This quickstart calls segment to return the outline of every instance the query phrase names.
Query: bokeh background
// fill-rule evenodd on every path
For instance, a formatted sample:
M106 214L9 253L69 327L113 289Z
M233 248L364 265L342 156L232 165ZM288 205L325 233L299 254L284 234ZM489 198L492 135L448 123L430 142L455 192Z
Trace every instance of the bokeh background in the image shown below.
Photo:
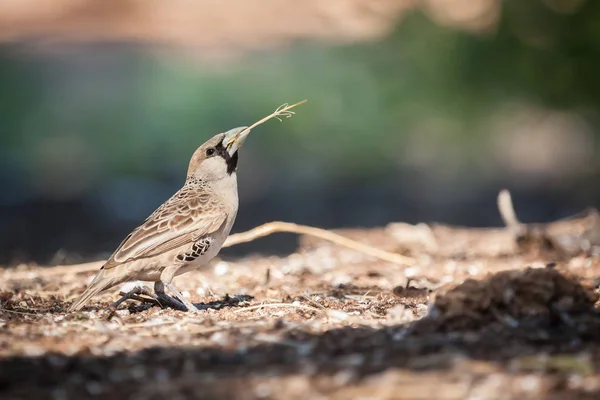
M293 118L280 123L273 120L254 131L241 153L239 176L240 206L235 233L274 219L328 228L381 226L393 221L450 223L471 226L501 225L495 199L500 188L510 188L519 217L526 221L551 221L599 204L600 66L600 2L593 0L303 0L155 1L117 0L3 0L0 7L0 265L28 262L51 264L98 259L108 256L124 236L183 184L188 161L195 148L212 135L259 119L283 103L308 99ZM285 253L295 247L293 235L278 235L225 250L224 254L233 256L253 252Z

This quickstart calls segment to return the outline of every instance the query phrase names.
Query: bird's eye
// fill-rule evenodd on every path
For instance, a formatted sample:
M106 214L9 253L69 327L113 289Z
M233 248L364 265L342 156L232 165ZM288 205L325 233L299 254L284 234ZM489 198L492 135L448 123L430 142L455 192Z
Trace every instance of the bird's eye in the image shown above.
M206 150L206 154L207 156L211 156L214 155L215 151L215 149L214 148L210 148Z

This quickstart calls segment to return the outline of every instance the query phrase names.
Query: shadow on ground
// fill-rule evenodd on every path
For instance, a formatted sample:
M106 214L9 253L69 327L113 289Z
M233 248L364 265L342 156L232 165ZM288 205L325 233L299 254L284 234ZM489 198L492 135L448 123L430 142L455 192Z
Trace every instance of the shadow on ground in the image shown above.
M243 328L236 329L237 341L211 346L155 347L132 353L120 352L104 357L80 354L73 356L50 354L28 357L9 357L0 360L0 395L1 399L66 398L148 399L161 398L315 398L322 396L337 398L462 398L490 385L489 376L503 376L499 389L505 398L527 398L527 386L517 385L525 377L537 376L539 380L535 398L583 398L597 392L598 388L582 388L567 384L576 376L584 379L600 367L600 315L594 307L598 297L593 287L582 285L580 280L551 268L505 271L480 281L468 280L460 285L437 292L427 317L415 322L379 328L351 326L316 333L302 327L291 327L277 320L261 333ZM494 398L492 389L486 389L489 398Z

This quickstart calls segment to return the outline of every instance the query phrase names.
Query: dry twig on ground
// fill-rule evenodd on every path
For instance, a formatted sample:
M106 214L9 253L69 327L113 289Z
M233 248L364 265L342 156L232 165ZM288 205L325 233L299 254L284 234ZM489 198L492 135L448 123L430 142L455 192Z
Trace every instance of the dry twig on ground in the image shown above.
M343 236L330 231L314 227L279 221L275 221L264 224L245 232L230 235L222 247L228 247L239 244L249 242L276 233L293 233L313 236L326 240L387 262L402 265L414 265L415 259L403 255L382 250L347 238ZM92 272L100 268L104 261L99 261L76 265L64 265L48 268L41 271L32 272L32 271L16 273L9 276L10 280L30 279L34 273L37 276L53 276L65 274L76 274Z
M517 243L520 247L529 249L536 247L540 250L550 250L556 252L559 256L568 258L589 250L600 245L600 216L596 209L588 209L576 215L549 223L526 223L520 222L514 209L510 192L505 189L498 194L498 208L504 223L514 236Z
M280 221L273 221L259 226L249 231L232 235L227 239L223 247L226 247L255 240L273 233L283 232L309 235L341 245L388 262L403 265L413 265L416 260L399 254L386 251L349 239L343 236L324 229Z

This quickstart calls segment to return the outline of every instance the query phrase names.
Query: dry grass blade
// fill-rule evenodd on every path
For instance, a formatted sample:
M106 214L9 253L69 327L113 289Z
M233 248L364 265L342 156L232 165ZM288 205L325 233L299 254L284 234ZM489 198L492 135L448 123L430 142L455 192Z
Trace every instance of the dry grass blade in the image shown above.
M258 226L251 230L241 233L230 235L222 247L227 247L255 240L273 233L284 232L309 235L338 244L385 261L401 265L415 265L415 259L398 254L386 251L352 240L338 234L318 228L279 221L275 221Z
M41 276L50 277L59 275L87 273L98 270L106 261L96 261L87 263L70 265L62 265L51 267L43 267L43 270L38 270L26 271L14 273L9 270L5 271L3 278L5 280L17 280L30 279Z
M285 232L290 233L303 234L317 237L374 257L389 262L401 265L415 265L415 259L403 255L382 250L347 238L338 234L319 228L279 221L275 221L264 224L245 232L230 235L222 247L228 247L239 244L249 242L274 233ZM72 273L75 274L96 271L104 262L93 262L79 265L63 266L45 268L41 271L31 271L13 274L3 277L8 280L31 279L32 275L41 276L53 276Z
M40 315L37 313L33 312L29 312L19 311L2 308L0 308L0 312L5 312L14 314L25 315Z
M283 120L279 117L288 118L295 114L291 109L307 102L306 99L291 105L285 103L277 108L274 112L258 121L254 123L250 126L239 133L241 135L259 125L273 118L275 118L281 121Z
M521 224L516 215L512 201L511 194L507 189L502 189L504 190L500 191L497 199L497 203L500 214L503 221L507 227L512 228L516 228Z
M283 308L288 307L306 310L309 311L320 312L323 311L317 308L300 304L286 303L265 303L267 304L262 304L254 306L246 307L233 311L235 313L240 313L246 311L258 310L265 308Z

